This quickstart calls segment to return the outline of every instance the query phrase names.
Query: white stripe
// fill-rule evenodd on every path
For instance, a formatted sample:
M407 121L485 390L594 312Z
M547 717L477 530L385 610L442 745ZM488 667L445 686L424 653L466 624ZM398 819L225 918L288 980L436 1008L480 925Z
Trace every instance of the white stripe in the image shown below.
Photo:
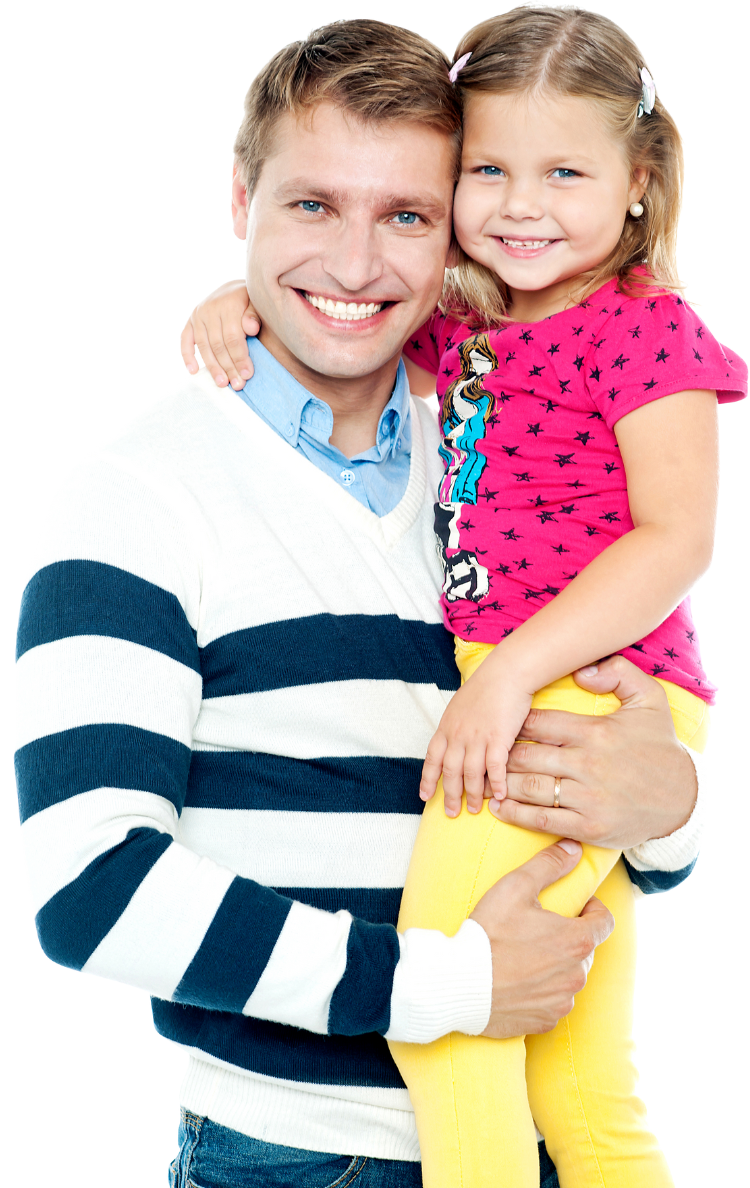
M165 999L171 997L196 953L234 877L232 872L177 845L170 845L140 884L123 913L92 954L84 967L85 972L122 981Z
M94 859L122 842L131 829L150 828L174 835L178 817L171 802L147 792L125 789L99 788L78 795L49 807L27 819L21 828L21 838L27 854L27 864L30 874L34 914L56 893L79 876Z
M292 687L266 692L203 700L194 732L196 750L203 743L305 759L323 756L374 756L422 758L451 695L432 686L391 681L353 680Z
M74 636L33 648L22 656L17 665L20 747L40 737L84 725L102 723L119 723L138 727L165 735L190 747L193 725L200 706L201 676L179 662L149 648L124 640L103 636Z
M185 808L180 819L178 840L194 851L210 857L240 874L268 886L391 888L403 886L420 819L419 814L325 813L262 810L230 810Z
M262 976L243 1009L243 1014L262 1019L288 1024L321 1034L327 1034L330 1003L334 991L345 971L347 958L347 944L352 918L348 912L340 911L333 914L296 902L292 906Z

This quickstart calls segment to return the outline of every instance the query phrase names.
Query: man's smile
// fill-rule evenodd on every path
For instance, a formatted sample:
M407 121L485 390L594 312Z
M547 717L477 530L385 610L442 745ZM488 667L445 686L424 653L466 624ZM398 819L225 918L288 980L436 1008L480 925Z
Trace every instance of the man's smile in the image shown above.
M370 318L379 313L386 303L345 302L341 300L314 294L303 290L304 297L310 304L328 316L337 320L358 321Z

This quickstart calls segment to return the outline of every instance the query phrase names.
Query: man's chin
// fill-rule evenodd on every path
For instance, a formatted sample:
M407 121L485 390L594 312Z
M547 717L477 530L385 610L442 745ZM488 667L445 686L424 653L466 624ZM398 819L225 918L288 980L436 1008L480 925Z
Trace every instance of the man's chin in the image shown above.
M298 335L288 335L286 349L301 366L317 375L333 379L363 379L380 371L394 360L398 360L406 335L402 337L395 332L376 340L354 337L344 341L339 337L329 336L323 332L320 336Z

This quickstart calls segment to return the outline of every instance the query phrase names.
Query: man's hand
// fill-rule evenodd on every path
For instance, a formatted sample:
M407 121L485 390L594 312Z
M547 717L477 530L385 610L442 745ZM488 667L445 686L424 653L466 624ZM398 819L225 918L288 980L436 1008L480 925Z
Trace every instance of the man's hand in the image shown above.
M193 375L199 370L195 357L195 346L199 349L204 363L218 387L225 387L229 383L236 390L241 390L254 371L247 349L246 336L257 336L261 324L249 301L245 281L232 281L218 288L194 309L181 334L181 353L188 371Z
M527 862L498 881L480 900L471 917L483 927L490 939L493 967L493 990L490 1020L483 1034L494 1039L547 1032L572 1009L575 995L585 984L596 946L608 937L615 925L612 916L600 901L592 899L586 904L579 918L569 919L543 909L538 901L538 893L574 868L581 857L581 848L574 842L565 839L539 853Z
M574 675L578 684L595 693L613 692L622 703L620 710L606 716L590 717L559 711L531 710L521 733L537 745L515 744L508 762L508 798L500 802L492 800L489 808L498 819L526 828L617 849L628 849L651 839L669 835L686 823L695 805L698 784L692 762L676 738L664 690L657 682L619 655ZM560 808L553 808L555 776L561 777Z

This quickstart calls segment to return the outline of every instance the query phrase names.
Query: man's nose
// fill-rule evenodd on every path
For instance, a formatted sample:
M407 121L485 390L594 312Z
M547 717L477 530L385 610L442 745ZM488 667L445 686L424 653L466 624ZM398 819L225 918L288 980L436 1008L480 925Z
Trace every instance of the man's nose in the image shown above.
M358 293L383 276L384 264L377 229L370 220L343 218L330 242L323 262L326 273L343 289L350 293Z

